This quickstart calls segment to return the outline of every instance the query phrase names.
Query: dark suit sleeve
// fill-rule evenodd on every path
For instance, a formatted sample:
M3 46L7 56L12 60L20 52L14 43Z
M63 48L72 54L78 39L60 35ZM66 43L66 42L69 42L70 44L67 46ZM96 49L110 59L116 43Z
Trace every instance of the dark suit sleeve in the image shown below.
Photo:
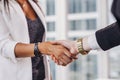
M116 46L120 45L120 27L117 21L116 23L114 23L111 25L107 26L107 27L97 31L96 34L96 38L99 45L103 50L107 50Z
M116 46L120 45L120 0L113 0L112 8L111 9L114 16L117 22L114 23L108 26L107 27L97 31L96 34L96 38L99 45L103 50L107 50Z

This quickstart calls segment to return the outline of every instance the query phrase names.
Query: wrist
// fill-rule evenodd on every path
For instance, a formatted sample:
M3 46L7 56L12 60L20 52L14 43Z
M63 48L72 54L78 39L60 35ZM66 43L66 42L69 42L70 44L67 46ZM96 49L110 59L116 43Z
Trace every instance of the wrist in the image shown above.
M86 51L90 51L91 49L88 43L88 37L84 37L82 41L83 43L83 49Z
M38 43L35 43L34 46L34 55L37 57L39 57L41 54L40 50L38 48Z
M43 42L38 44L39 51L43 54L50 55L51 53L50 52L51 44L48 42Z
M75 49L76 53L79 53L77 41L73 42L75 43Z
M84 55L88 54L89 50L85 50L83 46L83 38L81 38L77 40L77 44L78 52L82 54L83 55Z

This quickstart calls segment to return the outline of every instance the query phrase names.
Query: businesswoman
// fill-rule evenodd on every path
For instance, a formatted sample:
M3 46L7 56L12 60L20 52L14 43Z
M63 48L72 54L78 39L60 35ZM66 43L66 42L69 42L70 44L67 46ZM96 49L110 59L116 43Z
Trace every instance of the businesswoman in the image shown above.
M48 62L46 55L53 55L64 63L62 64L65 65L71 61L71 53L69 53L67 49L60 45L53 45L49 42L44 42L45 40L45 20L40 6L39 1L33 0L0 0L0 80L50 80L50 74Z

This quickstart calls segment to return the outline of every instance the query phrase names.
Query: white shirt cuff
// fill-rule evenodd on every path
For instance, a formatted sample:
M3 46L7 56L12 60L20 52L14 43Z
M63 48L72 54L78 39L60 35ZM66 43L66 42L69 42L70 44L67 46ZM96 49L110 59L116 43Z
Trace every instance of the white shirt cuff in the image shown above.
M95 34L93 34L89 36L88 39L88 43L89 47L93 50L96 50L101 49L97 42Z

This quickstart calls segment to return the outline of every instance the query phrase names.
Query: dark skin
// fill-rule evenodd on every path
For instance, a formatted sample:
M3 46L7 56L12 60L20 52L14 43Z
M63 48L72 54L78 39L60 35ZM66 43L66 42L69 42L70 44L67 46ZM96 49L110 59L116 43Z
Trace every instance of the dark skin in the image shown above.
M36 19L36 15L33 9L27 0L17 0L17 1L20 5L26 17L27 17L32 20L35 20ZM23 4L25 4L24 8L23 5Z
M39 43L38 46L39 50L42 54L49 55L54 55L56 58L57 59L61 61L63 66L64 66L71 62L72 60L71 56L73 55L65 48L61 45L54 45L49 42L41 42L43 43ZM18 43L15 48L15 53L16 57L20 58L21 57L34 57L34 44L30 44ZM35 12L28 1L26 0L17 0L18 3L21 7L26 17L27 17L32 20L35 20L37 16L36 16ZM24 3L24 7L23 5Z

